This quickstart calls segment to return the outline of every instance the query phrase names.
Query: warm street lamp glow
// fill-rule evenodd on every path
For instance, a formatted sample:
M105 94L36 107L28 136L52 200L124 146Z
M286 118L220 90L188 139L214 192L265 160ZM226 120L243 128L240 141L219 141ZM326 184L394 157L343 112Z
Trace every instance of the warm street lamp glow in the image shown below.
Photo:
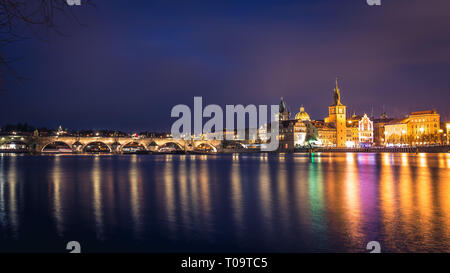
M421 128L419 129L422 134L424 132L424 128Z

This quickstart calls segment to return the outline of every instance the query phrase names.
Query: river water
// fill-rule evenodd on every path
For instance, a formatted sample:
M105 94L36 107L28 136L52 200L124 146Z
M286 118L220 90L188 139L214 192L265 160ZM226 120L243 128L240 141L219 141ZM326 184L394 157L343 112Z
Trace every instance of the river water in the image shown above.
M65 245L70 241L79 241L83 252L368 252L365 247L369 241L379 241L382 252L450 252L450 154L417 154L323 153L310 156L302 154L166 155L57 155L37 156L0 154L0 252L68 252Z

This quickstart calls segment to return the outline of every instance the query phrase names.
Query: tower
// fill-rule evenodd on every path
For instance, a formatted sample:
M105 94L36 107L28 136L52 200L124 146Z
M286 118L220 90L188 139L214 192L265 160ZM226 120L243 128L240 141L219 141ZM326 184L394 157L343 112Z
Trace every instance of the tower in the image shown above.
M281 99L279 106L279 121L288 120L290 119L290 113L282 96Z
M329 116L326 120L327 123L334 123L336 128L336 147L346 147L346 106L341 103L341 98L340 91L338 85L338 80L336 77L336 85L334 89L333 96L333 104L329 108Z

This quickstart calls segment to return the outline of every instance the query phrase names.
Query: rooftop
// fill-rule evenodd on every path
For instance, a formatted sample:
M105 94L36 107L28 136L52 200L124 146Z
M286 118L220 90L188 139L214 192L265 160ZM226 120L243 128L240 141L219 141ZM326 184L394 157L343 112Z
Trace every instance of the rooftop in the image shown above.
M425 110L423 111L419 111L413 112L409 115L420 115L433 114L437 114L436 110Z

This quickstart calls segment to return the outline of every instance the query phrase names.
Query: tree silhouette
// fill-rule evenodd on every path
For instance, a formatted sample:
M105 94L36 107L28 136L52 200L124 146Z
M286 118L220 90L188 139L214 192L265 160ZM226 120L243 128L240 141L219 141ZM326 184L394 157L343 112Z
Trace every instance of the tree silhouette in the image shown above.
M3 76L5 71L18 80L22 79L14 70L11 66L11 60L3 54L3 49L10 44L27 39L34 38L44 41L49 41L51 32L63 36L63 32L60 28L58 23L61 20L71 20L80 24L76 15L76 9L69 5L67 0L0 0L0 88L3 88ZM92 0L82 0L82 4L93 6Z

